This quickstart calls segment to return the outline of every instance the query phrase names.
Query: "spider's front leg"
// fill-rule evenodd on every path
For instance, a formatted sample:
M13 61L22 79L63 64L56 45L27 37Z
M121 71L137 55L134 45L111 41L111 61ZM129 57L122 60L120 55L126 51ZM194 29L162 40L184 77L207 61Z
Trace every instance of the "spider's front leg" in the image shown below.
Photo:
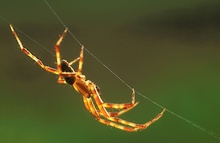
M83 58L84 46L82 45L80 53L79 62L78 68L77 75L82 75L82 71L83 61L84 56Z
M32 59L42 68L48 72L50 72L54 74L57 74L58 76L59 72L57 70L49 66L44 65L42 61L36 57L29 51L25 48L24 47L22 43L14 29L12 25L10 25L10 28L16 39L20 47L20 48L22 51L23 52Z
M66 84L65 80L62 78L62 75L59 75L62 73L61 66L60 50L60 45L63 40L63 39L65 36L68 30L67 28L66 28L60 37L55 45L56 59L57 63L56 61L57 66L57 70L59 74L58 81L57 82L61 84Z
M83 62L83 53L84 47L82 44L81 53L80 51L80 56L81 57L77 58L69 63L64 60L61 61L60 54L60 45L63 40L65 36L68 31L68 29L66 28L60 37L55 45L56 56L57 66L57 70L59 74L58 83L64 84L67 82L62 78L65 77L74 77L76 74L81 75L82 68ZM72 69L71 65L75 63L76 62L79 61L79 65L77 73ZM62 68L61 62L62 62L65 61L65 63L67 67L67 68L64 69L68 69L68 71L64 71Z

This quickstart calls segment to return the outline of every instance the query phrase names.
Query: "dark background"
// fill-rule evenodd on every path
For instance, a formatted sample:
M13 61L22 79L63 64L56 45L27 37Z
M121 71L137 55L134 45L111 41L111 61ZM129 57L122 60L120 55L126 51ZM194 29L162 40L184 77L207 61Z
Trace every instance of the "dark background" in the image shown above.
M133 1L129 0L111 1L79 1L67 0L63 1L49 0L50 4L73 34L96 56L121 78L130 85L147 97L181 116L186 118L220 135L220 115L219 110L220 88L220 0L150 0L141 0ZM57 84L57 76L46 72L28 57L21 52L5 20L0 19L0 56L1 60L0 81L0 143L55 143L66 142L88 143L99 142L109 143L116 142L137 143L144 142L191 143L195 142L208 143L218 143L218 140L168 112L158 121L147 129L141 132L129 133L98 123L84 107L81 95L74 91L71 86ZM5 1L1 0L0 16L4 17L17 28L38 42L38 44L26 37L21 32L17 31L25 47L38 57L47 65L55 67L54 45L64 28L47 6L43 1L15 1L11 0ZM87 52L85 52L83 72L88 78L98 84L101 89L103 100L107 102L129 102L131 98L131 91ZM140 103L136 108L120 117L127 120L139 123L143 123L155 117L162 109L137 94L136 98ZM68 34L61 46L62 57L70 61L79 56L80 48L79 44Z

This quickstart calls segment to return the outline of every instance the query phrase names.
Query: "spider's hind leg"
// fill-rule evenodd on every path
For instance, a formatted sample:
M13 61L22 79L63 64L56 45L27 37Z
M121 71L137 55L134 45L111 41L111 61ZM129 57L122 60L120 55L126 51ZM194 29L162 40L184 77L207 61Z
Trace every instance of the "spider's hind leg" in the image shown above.
M129 125L123 125L123 123L121 124L119 123L118 125L118 121L116 124L114 119L117 119L113 117L110 117L110 121L107 117L106 119L101 118L99 113L100 113L96 108L94 105L92 100L90 99L92 98L89 98L83 97L84 103L86 107L87 110L92 113L92 114L95 118L95 119L101 123L105 124L109 126L110 126L126 131L131 132L139 130L138 128L133 127L131 127L136 125L133 125L133 122L131 126ZM127 121L123 120L124 121L127 123Z
M135 106L139 103L137 102L135 103L135 91L136 90L132 89L132 98L131 103L119 103L121 104L113 103L102 103L102 106L106 108L123 109L127 109L133 107L135 104Z
M132 89L132 98L131 103L119 103L121 104L113 103L102 103L101 105L105 108L110 108L118 110L121 110L118 112L109 112L110 117L113 117L118 116L126 112L127 112L135 107L138 103L139 102L135 102L135 91L136 90ZM95 99L98 99L100 98L96 98L96 94L95 97Z
M117 112L110 112L108 111L110 117L114 117L119 116L129 111L135 107L138 103L137 101L136 103L126 109L123 109ZM105 115L101 113L103 112L99 112L100 115L104 116ZM116 109L118 109L117 107Z

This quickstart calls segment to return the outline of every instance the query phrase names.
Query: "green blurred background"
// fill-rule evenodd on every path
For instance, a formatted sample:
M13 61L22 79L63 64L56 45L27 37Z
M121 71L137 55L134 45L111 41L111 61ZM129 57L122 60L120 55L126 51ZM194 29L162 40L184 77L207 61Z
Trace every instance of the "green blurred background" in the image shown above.
M186 118L220 135L220 115L219 111L220 91L220 0L139 0L101 1L47 0L66 25L87 49L96 56L120 77L142 94L177 114ZM144 131L132 133L124 132L97 122L85 108L81 96L70 86L57 84L57 77L43 70L27 56L21 52L6 22L1 18L0 23L0 46L1 50L0 91L0 143L7 143L91 143L96 142L113 143L117 142L128 143L141 142L191 143L195 142L208 143L218 143L218 140L168 112L161 119ZM43 0L33 1L26 0L20 1L10 0L6 1L0 0L0 15L6 19L16 27L42 45L37 44L17 31L24 45L47 65L55 67L54 45L64 28L47 6ZM103 100L107 102L129 102L131 98L131 91L87 52L85 52L83 72L88 78L98 84L101 89ZM136 108L120 117L127 120L139 123L143 123L151 119L159 113L162 109L137 94L136 98L140 103ZM61 56L69 61L74 59L79 55L80 46L68 33L61 47Z

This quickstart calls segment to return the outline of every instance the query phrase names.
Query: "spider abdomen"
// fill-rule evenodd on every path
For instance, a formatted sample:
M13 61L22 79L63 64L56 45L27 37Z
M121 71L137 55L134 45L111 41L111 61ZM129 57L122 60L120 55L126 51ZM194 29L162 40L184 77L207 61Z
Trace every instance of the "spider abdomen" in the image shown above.
M62 72L70 72L71 73L75 72L73 69L66 60L62 60L60 65L61 67ZM63 78L66 82L67 83L71 85L73 85L75 81L75 77L63 77Z

